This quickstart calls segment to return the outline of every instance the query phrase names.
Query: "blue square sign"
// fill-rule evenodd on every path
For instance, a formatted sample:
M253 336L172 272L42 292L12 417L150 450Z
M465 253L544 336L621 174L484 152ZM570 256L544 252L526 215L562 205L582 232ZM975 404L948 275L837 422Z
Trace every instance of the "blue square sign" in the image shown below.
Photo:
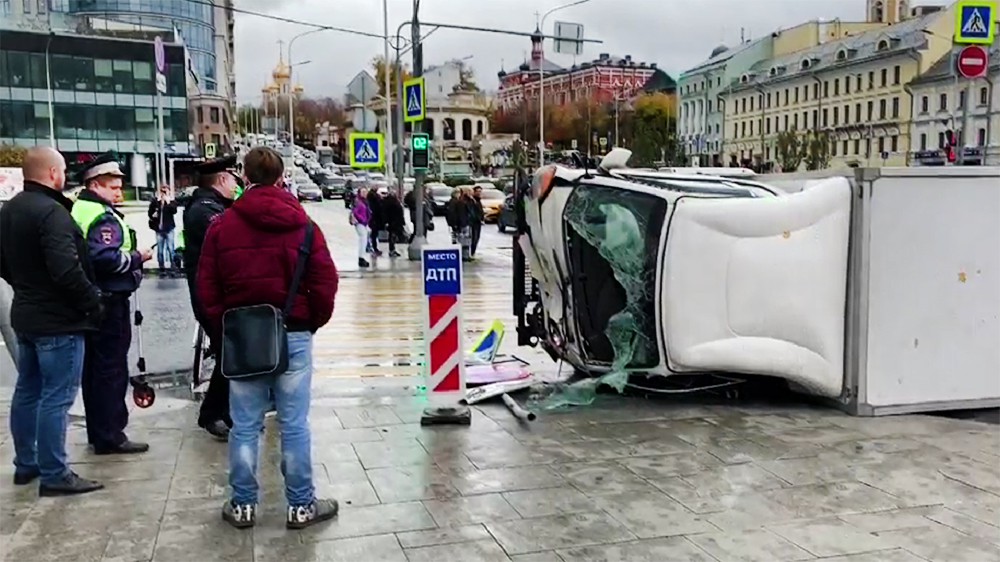
M461 263L461 248L450 248L444 249L422 248L422 267L424 295L460 295L462 287Z
M382 135L378 133L352 133L349 138L349 145L350 149L349 160L351 167L356 168L379 168L383 166L383 150Z
M424 77L417 77L404 82L403 86L404 118L404 122L418 122L424 120L426 115L425 82Z
M958 44L971 44L990 45L994 42L995 25L994 21L997 11L997 6L995 0L960 0L956 8L956 25L954 35L954 42Z

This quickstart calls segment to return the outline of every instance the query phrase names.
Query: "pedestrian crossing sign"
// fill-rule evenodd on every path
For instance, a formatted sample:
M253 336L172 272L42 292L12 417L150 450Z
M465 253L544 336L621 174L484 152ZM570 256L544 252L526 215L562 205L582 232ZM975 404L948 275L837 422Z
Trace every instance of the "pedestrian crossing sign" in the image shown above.
M380 168L384 166L383 139L382 133L356 133L349 135L349 145L350 149L349 158L349 163L352 168Z
M404 117L404 122L410 123L424 121L426 112L425 87L425 81L423 77L417 77L404 82L403 91Z
M960 0L956 7L956 26L954 34L954 44L969 44L992 45L995 37L997 10L997 2L993 0Z

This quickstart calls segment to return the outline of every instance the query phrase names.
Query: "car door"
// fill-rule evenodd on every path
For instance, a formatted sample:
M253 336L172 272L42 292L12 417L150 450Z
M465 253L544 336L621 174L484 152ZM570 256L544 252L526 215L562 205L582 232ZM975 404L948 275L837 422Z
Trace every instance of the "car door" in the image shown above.
M665 247L659 304L661 325L668 366L674 372L718 371L776 376L794 382L815 395L838 397L843 389L845 319L851 191L847 178L831 178L797 194L764 198L707 199L687 196L677 200L671 215Z

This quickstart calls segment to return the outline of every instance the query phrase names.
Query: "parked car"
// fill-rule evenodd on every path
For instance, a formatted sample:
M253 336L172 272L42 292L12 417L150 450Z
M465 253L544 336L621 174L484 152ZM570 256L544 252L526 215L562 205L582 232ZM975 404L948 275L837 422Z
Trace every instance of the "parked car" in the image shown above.
M493 223L497 221L500 213L505 201L505 196L503 192L493 187L486 188L484 187L481 193L481 202L484 213L484 223Z
M297 185L297 196L299 201L311 201L322 202L323 198L323 194L319 187L315 183L309 182L307 183L301 183Z
M347 184L347 180L343 177L331 175L327 175L322 178L319 184L325 199L332 199L338 197L344 197Z

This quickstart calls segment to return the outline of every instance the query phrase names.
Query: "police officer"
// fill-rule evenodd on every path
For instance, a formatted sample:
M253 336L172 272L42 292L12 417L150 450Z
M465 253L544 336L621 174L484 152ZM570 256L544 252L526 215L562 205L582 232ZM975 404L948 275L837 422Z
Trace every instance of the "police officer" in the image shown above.
M209 333L198 303L195 287L198 263L206 234L211 222L231 206L242 186L233 171L236 166L236 156L228 156L208 161L197 166L198 186L185 209L183 220L185 242L184 263L194 315L203 328ZM220 440L226 440L232 423L229 414L229 383L221 374L218 358L199 412L198 425ZM218 353L217 341L209 344L213 353Z
M72 215L87 240L88 254L102 297L105 313L97 332L87 337L82 384L88 439L96 454L133 454L148 451L148 444L130 441L124 433L128 420L128 410L125 402L129 378L128 355L132 334L129 298L138 289L142 275L142 264L154 256L151 248L140 250L136 247L136 235L113 204L122 199L123 175L113 153L105 153L89 163L81 172L81 179L86 188L79 196L73 207Z

